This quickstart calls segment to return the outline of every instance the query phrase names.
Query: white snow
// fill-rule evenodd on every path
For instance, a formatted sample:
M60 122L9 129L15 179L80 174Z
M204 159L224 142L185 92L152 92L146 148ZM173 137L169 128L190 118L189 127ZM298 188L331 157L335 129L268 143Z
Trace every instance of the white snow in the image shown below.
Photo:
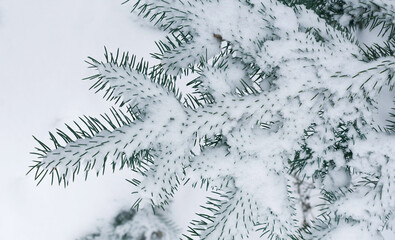
M201 74L208 78L202 84L214 91L215 104L208 105L195 111L168 107L177 104L176 100L159 87L152 92L152 83L140 83L145 79L135 79L142 87L141 91L128 90L114 79L110 85L119 89L114 94L136 97L142 92L147 101L140 101L147 113L144 120L135 124L136 132L132 139L116 133L110 145L127 142L124 148L131 154L134 150L155 149L158 153L145 182L140 185L140 197L158 205L167 203L180 183L176 183L185 170L193 172L191 177L214 180L215 187L222 188L229 183L228 199L214 224L225 224L215 229L209 239L219 239L222 234L240 239L254 229L253 221L268 225L276 237L285 238L297 233L298 223L294 219L293 201L288 190L291 177L287 171L289 160L300 148L307 131L315 130L306 142L312 153L310 166L301 175L308 173L305 181L314 181L312 173L320 168L320 159L343 158L335 160L336 168L327 167L328 172L322 183L324 188L334 191L340 188L355 187L354 198L344 197L344 202L338 201L345 208L362 197L365 202L364 211L376 216L368 219L356 219L358 223L338 226L326 239L355 238L370 238L370 232L384 227L383 219L393 207L393 171L375 167L392 166L388 162L394 151L391 147L395 139L374 133L368 136L373 143L364 140L353 130L343 133L352 140L342 143L339 138L341 120L348 124L366 122L359 130L365 134L375 122L372 113L382 115L383 109L373 110L378 105L365 101L367 97L376 97L376 85L385 85L384 78L375 70L387 67L388 61L363 63L352 57L351 53L359 53L358 48L336 30L315 19L316 14L303 8L293 11L272 1L266 0L260 11L248 2L232 5L212 2L204 6L197 2L188 12L191 18L179 18L180 24L186 24L197 37L186 47L179 51L164 53L163 66L176 74L182 68L195 63L202 57L210 58L219 53L220 39L236 43L232 47L247 57L237 59L244 64L256 63L259 68L276 74L276 85L259 95L235 96L230 85L243 74L236 65L220 71L213 66L203 69ZM118 47L141 56L155 51L153 41L161 36L151 28L143 30L129 17L128 8L120 6L120 2L96 1L90 0L82 1L54 2L39 0L32 3L6 0L0 3L0 82L1 132L5 134L0 143L2 153L0 213L0 239L72 239L92 230L99 220L108 220L120 209L132 203L131 188L123 179L132 177L127 172L98 178L91 177L86 183L80 178L66 190L56 186L50 188L47 181L37 188L31 176L24 176L31 158L27 153L34 148L31 132L41 139L48 138L44 133L74 119L83 114L98 115L108 107L99 96L88 92L88 83L78 80L90 74L82 60L89 56L100 57L105 44L111 51ZM198 156L189 159L189 151L195 148L196 135L211 137L221 133L226 140L226 149L204 147ZM371 177L369 170L379 175L378 186L382 189L385 200L376 200L374 191L370 194L363 194L372 186L359 187L356 175ZM122 78L129 72L103 65L103 76L111 80L114 76ZM354 157L348 162L344 153L340 153L336 144L349 145ZM267 131L258 124L272 122L278 125ZM43 162L52 168L50 157L57 154L55 149ZM70 145L60 151L67 157L72 154ZM91 152L82 161L91 161L97 153ZM55 158L65 170L71 167ZM378 203L383 204L381 209L371 209ZM248 28L256 23L261 29ZM236 222L235 227L224 223ZM368 90L365 96L362 87Z

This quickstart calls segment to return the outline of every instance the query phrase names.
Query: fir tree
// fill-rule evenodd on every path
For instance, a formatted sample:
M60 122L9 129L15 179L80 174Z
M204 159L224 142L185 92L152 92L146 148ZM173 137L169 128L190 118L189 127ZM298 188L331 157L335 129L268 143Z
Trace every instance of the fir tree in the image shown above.
M159 51L151 56L160 62L153 65L126 52L109 53L106 49L104 61L89 58L87 62L97 73L87 78L95 92L102 92L106 99L115 103L110 115L104 114L99 118L85 116L55 133L50 133L53 148L38 140L35 163L31 168L40 183L48 174L52 180L66 186L79 172L101 174L109 166L112 170L126 168L141 174L141 178L130 180L138 197L133 208L165 208L181 184L191 184L195 187L203 187L213 192L190 226L189 231L178 237L185 239L254 239L254 231L263 239L384 239L386 232L395 232L395 162L394 117L395 25L394 2L389 0L333 0L327 1L295 0L137 0L124 2L132 11L168 34L166 39L156 42ZM356 37L355 30L363 28L380 28L379 36L385 43L364 47ZM389 101L381 104L380 98Z

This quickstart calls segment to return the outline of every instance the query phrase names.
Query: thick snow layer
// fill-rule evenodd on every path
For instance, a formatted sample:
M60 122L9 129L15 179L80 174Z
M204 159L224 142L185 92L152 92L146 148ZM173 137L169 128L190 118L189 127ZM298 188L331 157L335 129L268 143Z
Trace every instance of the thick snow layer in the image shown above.
M31 240L43 240L47 239L66 240L73 239L93 230L100 220L106 221L114 216L120 208L130 206L134 201L130 194L132 190L130 186L124 179L130 177L128 171L114 174L110 172L98 178L91 176L86 183L81 177L66 189L58 186L50 186L47 180L37 187L32 175L25 176L32 158L29 154L35 145L32 134L41 139L48 139L47 131L62 127L64 122L69 122L84 114L96 116L100 113L107 111L109 105L98 95L88 92L89 84L80 80L91 73L83 61L89 56L101 58L104 45L111 50L118 48L132 52L141 57L148 57L148 53L155 50L153 41L159 37L158 33L146 27L144 29L135 22L125 7L121 6L121 0L112 1L104 0L76 0L60 1L42 0L28 1L0 0L0 128L1 132L0 147L0 239Z

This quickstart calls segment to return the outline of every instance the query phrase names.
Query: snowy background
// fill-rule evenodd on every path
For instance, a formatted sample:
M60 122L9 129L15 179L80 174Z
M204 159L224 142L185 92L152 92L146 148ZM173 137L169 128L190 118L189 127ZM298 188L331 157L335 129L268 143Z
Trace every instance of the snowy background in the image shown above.
M48 131L64 127L63 123L69 123L84 114L94 116L107 111L109 106L101 97L88 90L90 84L80 80L91 74L84 60L89 56L102 60L105 45L111 52L119 48L124 51L130 51L140 57L147 57L156 49L154 41L161 37L161 33L142 25L129 13L130 9L121 5L121 0L0 0L0 141L0 239L9 240L69 240L94 231L96 226L113 218L120 209L130 207L133 201L131 185L124 180L130 177L126 171L107 174L98 178L91 176L86 183L80 178L66 189L55 185L51 187L48 179L37 187L32 174L25 176L33 158L29 153L36 144L31 136L48 141ZM182 202L191 202L186 198L187 193L180 197ZM187 214L181 214L184 220L192 216Z

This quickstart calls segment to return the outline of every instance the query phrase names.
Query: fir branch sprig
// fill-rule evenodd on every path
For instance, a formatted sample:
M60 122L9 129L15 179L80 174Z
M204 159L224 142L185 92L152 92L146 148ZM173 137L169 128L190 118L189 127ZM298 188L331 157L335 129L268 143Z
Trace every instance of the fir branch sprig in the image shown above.
M122 149L102 150L113 142L122 142L119 140L115 140L120 133L125 134L123 130L134 124L134 115L113 108L110 110L111 116L106 113L101 115L101 119L85 116L79 118L80 122L74 121L74 125L65 124L68 131L56 129L56 134L49 132L50 139L54 147L51 147L34 137L39 145L32 154L38 158L34 161L35 165L31 166L29 172L35 172L35 178L39 185L48 173L51 177L51 184L53 184L56 176L58 184L68 185L71 177L73 181L78 173L83 169L86 179L90 170L95 170L97 176L101 171L103 175L107 165L111 165L113 172L118 164L120 169L126 166L136 171L143 171L139 168L145 166L151 161L147 156L143 156L141 152L136 152L132 154L126 154ZM87 151L80 151L82 147Z
M176 8L171 4L171 1L159 0L160 1L144 0L137 0L133 5L131 12L136 12L138 16L147 19L155 25L164 30L168 30L169 32L173 32L182 29L182 27L179 21L186 18L186 12ZM130 0L126 0L123 4L130 2ZM186 4L182 1L178 2L183 5Z
M395 57L395 38L394 38L387 41L383 43L385 44L381 45L376 43L371 46L369 46L365 45L365 47L361 47L361 50L363 54L364 59L363 60L367 62L376 60L380 58L391 57Z
M352 16L351 25L353 27L357 27L368 28L372 30L378 27L380 28L378 35L383 36L388 35L389 40L393 38L395 33L395 7L392 3L383 1L376 1L368 0L355 2L349 0L345 0L344 13Z

